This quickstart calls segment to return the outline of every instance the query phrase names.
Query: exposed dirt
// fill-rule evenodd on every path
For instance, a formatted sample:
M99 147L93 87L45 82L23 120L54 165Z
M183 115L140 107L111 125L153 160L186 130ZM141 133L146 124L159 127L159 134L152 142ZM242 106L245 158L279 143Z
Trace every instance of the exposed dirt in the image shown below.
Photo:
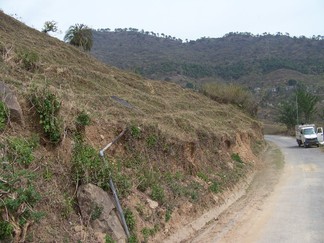
M199 218L171 236L164 242L237 242L242 241L242 237L249 228L248 219L257 211L258 211L265 200L270 194L279 180L283 166L283 159L279 150L273 144L269 144L269 146L263 157L263 167L252 176L244 183L235 189L224 204L220 207L209 211Z

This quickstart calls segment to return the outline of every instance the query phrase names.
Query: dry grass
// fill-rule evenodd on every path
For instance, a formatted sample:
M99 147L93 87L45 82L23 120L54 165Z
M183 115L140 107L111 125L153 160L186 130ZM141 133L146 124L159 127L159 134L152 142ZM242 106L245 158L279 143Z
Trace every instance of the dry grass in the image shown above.
M262 141L261 126L234 105L220 103L201 94L170 83L149 80L132 73L127 73L101 63L88 54L43 33L34 30L0 12L0 80L2 80L16 91L24 112L26 123L25 127L12 127L2 136L38 132L37 123L28 100L35 87L45 87L54 92L63 103L60 111L66 133L61 143L55 148L43 142L38 159L40 164L45 157L46 165L39 166L39 173L54 176L55 189L40 179L45 184L38 184L44 193L49 192L54 195L46 195L40 208L50 211L57 210L59 216L64 210L59 202L64 202L64 194L59 194L61 190L73 199L74 195L73 181L69 181L70 175L73 138L72 134L75 129L75 120L80 111L85 111L91 117L91 126L85 130L85 140L98 151L109 142L124 128L133 125L141 129L143 136L139 139L130 138L130 134L108 154L111 161L120 162L125 165L128 159L133 159L140 155L150 173L160 176L161 184L167 192L171 191L168 181L163 181L167 173L182 173L186 179L181 182L184 188L190 187L191 183L197 179L196 172L207 171L211 181L219 180L224 173L233 174L231 152L239 153L240 145L236 138L244 139L242 146L248 146L249 140ZM71 240L72 226L66 223L68 218L77 224L77 214L65 215L65 219L58 217L53 224L47 219L42 223L56 235L62 229ZM214 200L208 201L201 197L208 194L208 183L199 181L197 188L203 192L192 195L198 198L195 205L197 213L215 204ZM138 181L136 168L125 168L122 172L133 184L131 199L138 200L144 195L137 193L136 185ZM18 53L34 53L38 57L32 70L26 70ZM51 237L51 233L42 231L41 227L34 230L35 240L44 241ZM164 225L163 218L157 216L155 211L151 221L142 222L143 227L151 227L157 222ZM252 155L245 149L241 157L248 164L252 163ZM168 197L170 205L179 205L184 198L180 198ZM233 180L227 179L224 185L230 188L237 179L237 175L233 175ZM51 197L58 198L51 204L47 204ZM160 205L162 211L166 209L166 205ZM60 219L64 221L60 230ZM138 221L142 220L140 216L136 215ZM125 200L126 205L132 200ZM70 211L70 205L65 205ZM150 195L149 190L145 195Z
M257 105L252 96L252 94L241 86L237 84L214 83L208 83L203 85L202 90L206 95L215 100L222 103L233 104L240 108L244 111L253 116L255 116L257 111Z

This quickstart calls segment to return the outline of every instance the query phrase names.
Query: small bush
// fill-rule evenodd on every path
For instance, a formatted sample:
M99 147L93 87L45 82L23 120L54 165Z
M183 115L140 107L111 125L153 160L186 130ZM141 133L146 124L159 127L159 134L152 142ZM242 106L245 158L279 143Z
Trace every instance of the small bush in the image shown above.
M139 127L138 126L132 125L130 128L130 132L132 136L132 137L137 139L140 138L141 131Z
M239 163L244 163L240 157L239 154L235 153L234 152L231 156L232 160L233 160Z
M105 239L105 243L114 243L117 241L114 241L112 237L110 235L106 234Z
M37 54L37 53L27 50L23 50L18 53L18 58L21 63L22 67L27 70L29 71L33 71L37 69L38 65L39 58Z
M0 161L6 161L0 168L1 181L0 184L0 191L7 192L1 196L0 205L0 212L5 212L10 218L14 218L21 228L26 222L30 220L38 222L39 219L43 217L44 214L35 210L34 207L41 198L41 196L34 186L35 174L27 169L22 168L21 164L25 167L31 163L32 163L34 158L32 154L33 150L37 145L37 140L33 138L27 139L12 137L6 140L7 145L3 147L3 157L0 158ZM10 236L13 232L12 226L5 221L2 220L0 215L0 239L2 239Z
M143 170L139 171L140 175L138 176L139 180L140 184L139 182L138 188L140 191L145 192L149 187L155 183L158 177L157 177L156 173L155 173L151 170L144 168Z
M141 231L143 235L145 243L146 242L147 242L149 237L154 236L158 230L160 228L156 225L152 228L150 228L144 227Z
M217 193L221 191L221 187L219 183L217 181L213 181L211 185L209 186L209 190L214 193Z
M104 189L109 189L108 184L110 176L110 169L104 166L102 161L99 156L99 153L91 146L86 144L81 141L77 140L73 151L72 164L73 164L72 171L75 181L82 184L91 183L95 184Z
M4 103L1 100L0 102L0 131L1 131L5 129L8 117L8 110Z
M91 214L91 220L95 220L99 218L102 213L103 209L103 206L95 204L93 207Z
M158 185L153 185L152 188L151 197L152 199L161 203L164 203L165 200L165 196L163 187L162 187Z
M124 175L122 172L114 170L112 174L112 177L116 185L118 192L121 197L125 197L128 195L129 195L132 185L129 177Z
M247 112L250 116L255 116L257 111L257 105L252 95L249 91L245 89L241 86L236 84L230 84L230 85L222 83L209 83L204 85L203 84L202 91L204 94L212 99L222 103L228 103L233 104Z
M0 221L0 240L4 240L8 238L12 235L14 229L12 225L8 222L6 221Z
M45 89L41 90L35 90L31 98L31 103L34 105L39 116L40 122L44 131L44 132L51 142L56 143L60 141L62 132L62 128L61 121L58 115L59 110L61 106L61 102L58 99L56 95Z
M83 126L85 126L89 125L91 121L90 116L86 113L83 111L77 116L76 121L77 125L85 127Z
M33 151L37 146L38 144L38 140L32 139L28 139L28 140L21 138L16 137L12 137L8 139L9 150L8 153L10 159L20 164L26 165L27 166L34 160Z
M148 146L149 148L150 146L150 148L155 146L156 145L158 140L157 136L153 135L150 135L147 139L146 141Z
M127 208L124 213L125 217L125 220L127 225L130 232L134 232L136 227L136 221L134 215L130 209L128 208Z
M169 208L167 208L165 216L165 222L166 222L170 221L172 214L172 210Z
M198 172L197 175L198 177L208 183L209 181L209 179L207 175L203 172Z

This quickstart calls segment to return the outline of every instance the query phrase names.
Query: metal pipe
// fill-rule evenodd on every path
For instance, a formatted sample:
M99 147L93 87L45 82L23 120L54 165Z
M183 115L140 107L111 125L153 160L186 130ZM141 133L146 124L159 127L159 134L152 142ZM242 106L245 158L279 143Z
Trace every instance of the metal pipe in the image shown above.
M109 174L109 182L110 188L112 191L116 205L117 210L120 217L120 219L126 234L129 239L130 236L129 230L124 216L123 210L120 204L119 198L118 197L117 192L112 179L111 174ZM109 167L109 166L104 156L104 152L112 145L118 141L119 138L123 136L127 129L124 129L112 142L106 145L99 153L100 157L103 159L104 165L105 167Z

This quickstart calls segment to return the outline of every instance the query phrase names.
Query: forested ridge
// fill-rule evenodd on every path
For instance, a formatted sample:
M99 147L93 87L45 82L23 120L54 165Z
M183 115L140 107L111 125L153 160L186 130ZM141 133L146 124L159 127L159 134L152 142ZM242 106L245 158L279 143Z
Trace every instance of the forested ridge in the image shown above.
M184 40L162 34L156 34L152 32L139 31L133 28L127 29L117 29L113 31L105 29L94 31L94 45L92 51L94 55L103 61L121 68L135 71L147 77L156 77L164 79L176 75L182 75L191 78L198 79L208 77L214 77L226 80L238 80L244 76L252 74L263 75L279 69L284 69L296 71L308 75L319 75L324 73L324 39L320 36L315 36L308 38L304 36L296 37L292 37L287 33L278 33L274 35L267 33L260 35L254 35L250 33L237 33L232 32L227 34L221 38L211 38L203 37L194 41Z

